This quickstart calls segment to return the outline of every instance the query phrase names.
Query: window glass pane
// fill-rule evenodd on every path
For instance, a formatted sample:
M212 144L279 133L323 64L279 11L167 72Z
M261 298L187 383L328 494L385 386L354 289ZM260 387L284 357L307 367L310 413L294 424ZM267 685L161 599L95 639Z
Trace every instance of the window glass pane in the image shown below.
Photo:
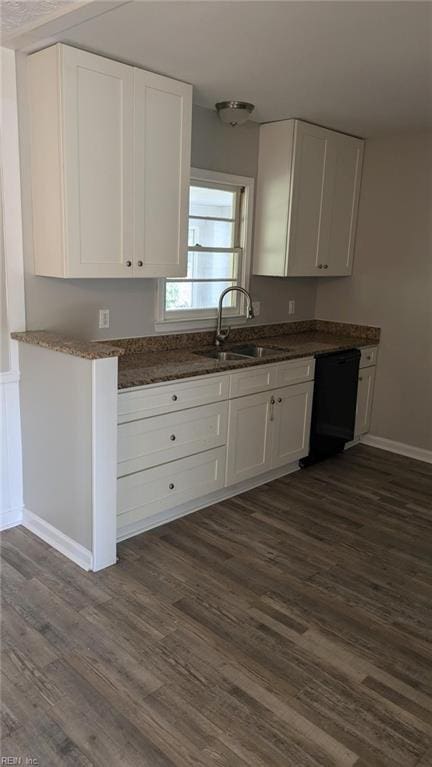
M235 191L231 191L215 188L207 188L191 185L190 190L190 195L189 212L190 216L207 216L221 218L235 218L236 195Z
M237 279L239 255L235 253L220 253L200 251L188 252L188 260L187 279Z
M200 245L204 247L225 247L227 248L234 247L234 224L231 222L197 219L192 217L189 220L189 235L188 244L191 246Z
M236 283L232 281L208 282L171 282L167 280L166 287L166 308L167 312L172 311L213 308L217 308L220 294L224 289ZM230 308L235 308L238 294L233 292L226 296L224 303L224 307Z

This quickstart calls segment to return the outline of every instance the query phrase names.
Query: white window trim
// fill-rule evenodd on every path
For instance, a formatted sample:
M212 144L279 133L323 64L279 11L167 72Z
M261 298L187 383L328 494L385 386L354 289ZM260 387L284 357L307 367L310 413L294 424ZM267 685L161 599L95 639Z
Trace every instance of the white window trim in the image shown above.
M191 168L191 184L195 181L217 183L244 187L244 197L242 207L241 231L243 255L241 279L240 284L248 289L249 285L251 269L252 249L253 212L254 200L254 178L222 173L205 169ZM165 319L164 292L165 278L158 280L156 295L156 311L155 332L167 333L194 330L206 330L214 328L217 314L216 309L210 316L207 310L203 310L204 316L188 317L184 319ZM231 313L227 306L223 315L229 317L232 324L243 324L246 320L244 313ZM240 305L243 310L244 304L243 299Z

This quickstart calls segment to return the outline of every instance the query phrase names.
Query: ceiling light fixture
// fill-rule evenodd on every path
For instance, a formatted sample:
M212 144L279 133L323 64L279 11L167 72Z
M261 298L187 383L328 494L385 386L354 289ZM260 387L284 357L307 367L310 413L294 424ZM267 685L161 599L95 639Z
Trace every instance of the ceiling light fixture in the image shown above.
M225 101L217 103L215 107L220 119L224 124L228 124L234 127L245 123L250 117L255 108L253 104L246 102L233 100L235 101Z

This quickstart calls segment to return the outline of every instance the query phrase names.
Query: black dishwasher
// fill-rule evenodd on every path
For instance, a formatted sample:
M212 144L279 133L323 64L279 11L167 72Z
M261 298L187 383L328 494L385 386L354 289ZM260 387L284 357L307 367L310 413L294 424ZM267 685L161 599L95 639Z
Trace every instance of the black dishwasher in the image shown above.
M303 468L337 453L343 450L346 443L354 438L354 433L359 369L360 353L359 349L351 349L346 351L321 354L316 358L310 444L310 451L308 456L301 460L300 464Z

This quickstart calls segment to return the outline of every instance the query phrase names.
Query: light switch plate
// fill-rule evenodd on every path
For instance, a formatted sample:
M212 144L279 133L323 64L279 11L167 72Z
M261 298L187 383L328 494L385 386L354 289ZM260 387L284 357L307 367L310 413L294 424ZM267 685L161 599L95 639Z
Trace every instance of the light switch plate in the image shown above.
M290 315L295 314L295 300L289 300L288 305L288 314Z

